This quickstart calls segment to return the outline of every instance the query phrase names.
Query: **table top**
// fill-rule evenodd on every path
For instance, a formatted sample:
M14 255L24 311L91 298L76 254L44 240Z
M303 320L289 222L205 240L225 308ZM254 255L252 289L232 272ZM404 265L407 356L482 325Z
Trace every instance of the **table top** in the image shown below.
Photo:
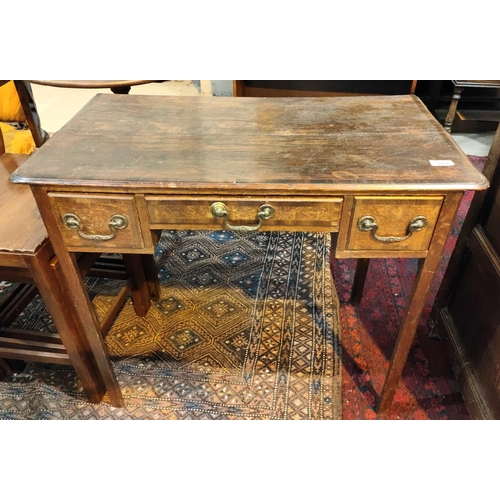
M82 187L89 191L116 191L178 193L208 190L227 194L256 193L324 194L345 192L463 190L485 189L489 184L416 96L411 95L307 98L181 97L98 94L58 132L28 159L10 179L14 182L50 186L64 191Z

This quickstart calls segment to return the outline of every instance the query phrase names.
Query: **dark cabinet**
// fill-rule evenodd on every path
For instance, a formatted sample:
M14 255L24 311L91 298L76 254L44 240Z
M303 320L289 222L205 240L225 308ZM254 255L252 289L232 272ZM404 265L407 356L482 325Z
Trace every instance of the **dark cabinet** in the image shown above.
M494 131L500 119L500 86L498 81L487 81L419 80L233 80L233 92L235 96L258 97L316 97L348 95L379 95L414 94L419 97L438 120L444 125L451 106L458 107L454 113L453 128L454 132L479 132ZM459 103L454 98L459 87L461 89Z
M417 80L359 80L355 81L349 80L234 80L233 84L234 96L263 97L301 97L353 95L368 95L372 94L391 95L414 93Z
M453 363L454 370L473 418L500 419L500 159L500 125L495 135L485 167L484 173L491 183L488 191L475 195L447 269L430 317L430 327L446 341Z

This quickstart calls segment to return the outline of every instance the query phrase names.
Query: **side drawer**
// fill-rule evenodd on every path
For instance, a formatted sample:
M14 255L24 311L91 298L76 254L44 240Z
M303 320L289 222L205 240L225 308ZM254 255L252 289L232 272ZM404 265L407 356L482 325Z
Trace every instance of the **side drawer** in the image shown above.
M350 218L348 222L346 250L351 251L381 251L385 252L400 251L427 252L440 211L443 200L443 196L424 196L420 197L392 196L355 196Z
M228 229L227 225L239 227L243 226L254 228L259 224L258 212L261 205L270 205L275 212L271 218L263 220L260 230L267 231L285 230L290 231L324 231L329 232L338 230L342 201L341 197L329 198L293 198L275 199L196 197L178 197L146 196L146 200L151 228L180 229ZM227 210L227 224L222 217L215 217L210 209L214 203L223 203Z
M74 251L85 250L108 250L120 251L145 248L133 195L88 195L53 193L49 193L52 207L58 219L60 229L64 240L69 250Z

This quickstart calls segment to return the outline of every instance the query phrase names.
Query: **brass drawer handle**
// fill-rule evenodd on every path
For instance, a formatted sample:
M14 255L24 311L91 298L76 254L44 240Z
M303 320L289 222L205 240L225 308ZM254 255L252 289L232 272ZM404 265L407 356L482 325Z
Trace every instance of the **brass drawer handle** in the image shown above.
M127 217L120 215L112 215L108 224L111 234L107 235L93 235L82 232L81 227L81 219L76 215L71 213L67 213L62 216L63 223L67 228L77 230L79 236L84 239L89 240L107 241L116 237L116 230L125 229L128 225L128 221Z
M271 205L267 204L263 204L258 208L257 217L259 221L256 226L235 226L229 223L228 220L229 215L228 210L225 204L221 202L216 202L211 205L211 212L214 217L219 218L223 218L225 227L231 230L243 232L244 233L253 231L257 231L261 226L263 221L270 219L275 215L275 209Z
M392 243L404 241L411 237L412 233L422 230L428 226L428 221L425 216L417 216L410 220L407 229L407 234L401 237L391 236L384 237L376 235L376 232L379 228L375 218L371 216L363 216L358 221L357 226L360 231L371 232L371 236L377 241L384 243Z

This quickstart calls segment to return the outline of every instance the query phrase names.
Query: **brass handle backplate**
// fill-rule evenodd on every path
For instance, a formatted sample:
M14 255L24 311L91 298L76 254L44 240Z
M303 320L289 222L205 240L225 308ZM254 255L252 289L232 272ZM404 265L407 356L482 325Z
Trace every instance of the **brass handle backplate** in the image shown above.
M122 215L113 215L108 223L111 234L107 235L99 235L87 234L82 231L82 226L81 219L76 215L71 213L65 213L62 217L63 224L70 229L76 230L81 238L88 240L107 241L116 237L116 230L125 229L128 225L128 218Z
M231 230L242 232L244 233L258 230L261 226L263 221L270 219L275 216L275 210L270 204L264 204L259 207L257 213L258 223L254 226L237 226L230 224L228 220L229 214L228 210L225 204L221 202L216 202L211 205L211 212L214 217L219 218L223 218L225 227Z
M407 229L407 235L399 237L395 236L378 236L376 233L379 227L376 220L373 216L363 216L357 221L357 226L360 231L371 232L371 235L376 241L384 243L392 243L404 241L411 237L412 233L422 230L428 226L428 221L425 216L417 216L410 220Z

